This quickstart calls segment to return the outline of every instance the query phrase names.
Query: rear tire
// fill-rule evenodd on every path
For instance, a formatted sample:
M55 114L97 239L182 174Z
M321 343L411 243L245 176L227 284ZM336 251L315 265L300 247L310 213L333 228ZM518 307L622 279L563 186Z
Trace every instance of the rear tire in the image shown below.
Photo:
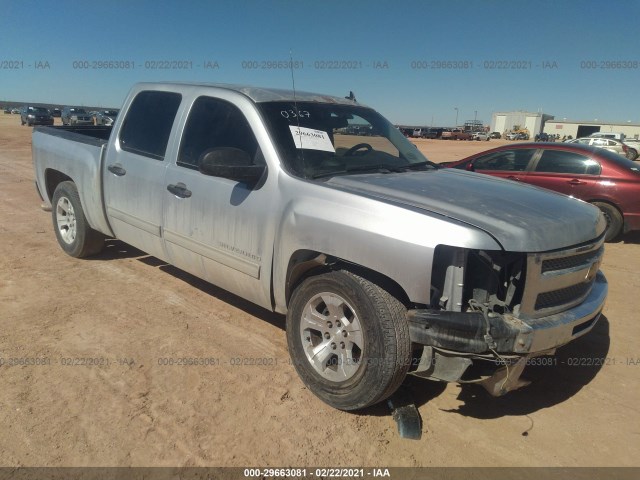
M52 201L52 217L54 230L59 244L64 251L72 257L81 258L100 253L104 247L105 236L99 232L91 228L86 220L77 189L74 183L70 181L60 182L55 190Z
M405 306L387 291L379 286L345 269L307 278L293 291L287 315L287 338L290 355L296 369L303 382L316 396L332 407L343 410L356 410L381 402L394 393L404 380L410 365L412 351Z
M607 203L599 202L593 202L593 205L598 207L601 210L605 217L607 222L607 230L605 236L605 241L608 242L615 240L622 232L623 224L623 217L617 208Z
M638 153L635 149L629 148L626 156L628 159L633 161L637 159L638 157Z

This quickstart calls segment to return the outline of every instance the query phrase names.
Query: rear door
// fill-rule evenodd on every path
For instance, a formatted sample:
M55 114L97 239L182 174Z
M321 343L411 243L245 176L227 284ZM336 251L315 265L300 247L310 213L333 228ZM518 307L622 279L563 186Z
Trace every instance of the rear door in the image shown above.
M181 94L173 92L150 90L139 92L134 98L126 111L126 116L116 138L107 151L103 176L106 208L109 221L117 238L146 252L161 259L166 259L161 231L163 212L162 204L166 191L164 177L167 164L165 157L170 145L170 139L175 137L176 114L181 102Z
M581 199L585 200L589 199L597 185L600 176L601 166L596 160L579 153L564 150L542 149L531 171L526 174L524 181L530 184L545 188Z

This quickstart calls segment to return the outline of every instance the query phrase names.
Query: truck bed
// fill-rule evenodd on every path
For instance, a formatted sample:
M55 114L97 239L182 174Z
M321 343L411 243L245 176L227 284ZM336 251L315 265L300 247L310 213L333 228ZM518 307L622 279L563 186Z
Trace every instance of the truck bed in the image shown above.
M33 129L36 131L74 141L97 146L101 146L107 143L112 130L112 126L38 126Z
M102 176L102 164L104 154L112 128L111 126L43 126L34 128L32 140L32 151L37 187L46 207L50 207L54 188L60 178L71 180L75 183L84 209L84 213L91 227L107 235L112 235L103 207Z

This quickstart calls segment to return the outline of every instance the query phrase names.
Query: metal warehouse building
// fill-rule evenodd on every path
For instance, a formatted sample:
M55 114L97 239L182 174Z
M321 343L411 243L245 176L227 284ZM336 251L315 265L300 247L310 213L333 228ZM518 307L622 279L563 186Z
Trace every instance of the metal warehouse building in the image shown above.
M526 128L531 136L541 133L546 122L554 118L554 116L538 112L512 111L514 112L496 112L492 114L491 131L505 133L514 130L514 126L519 126L521 130Z
M596 132L619 132L630 138L640 138L640 124L627 122L599 122L596 120L592 121L554 120L546 121L544 128L544 132L550 134L558 134L560 137L569 136L576 138L584 137Z

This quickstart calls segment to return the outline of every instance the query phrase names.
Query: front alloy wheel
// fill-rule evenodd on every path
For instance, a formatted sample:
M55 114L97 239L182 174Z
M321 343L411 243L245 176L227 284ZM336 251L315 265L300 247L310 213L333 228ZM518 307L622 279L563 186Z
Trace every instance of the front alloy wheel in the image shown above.
M366 407L384 400L397 390L405 377L410 365L412 351L405 305L383 287L347 270L339 270L308 277L294 289L288 306L287 319L287 339L290 355L297 372L307 387L325 403L342 410L354 410Z
M300 338L307 360L319 375L329 381L338 382L347 380L353 377L358 370L363 353L364 341L362 329L354 308L343 298L333 292L323 292L316 295L307 302L303 311L300 328Z

